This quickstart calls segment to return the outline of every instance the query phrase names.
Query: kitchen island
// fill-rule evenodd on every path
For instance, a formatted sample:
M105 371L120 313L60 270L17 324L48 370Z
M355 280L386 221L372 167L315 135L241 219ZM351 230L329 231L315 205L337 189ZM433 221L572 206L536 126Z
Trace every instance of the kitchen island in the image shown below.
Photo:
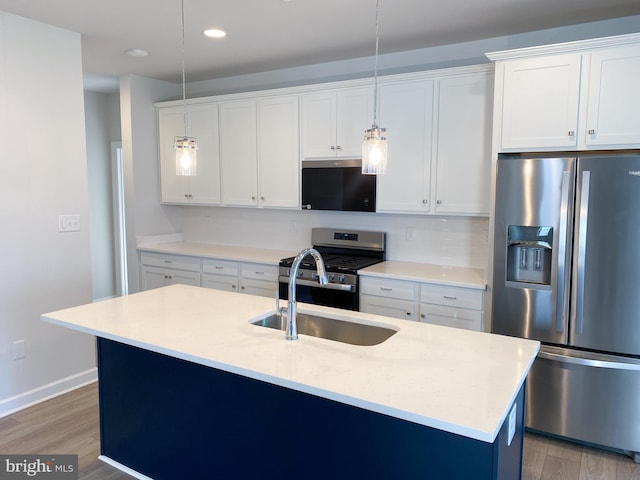
M522 455L522 428L525 379L539 348L538 342L399 320L367 314L300 304L299 312L320 313L344 320L385 325L397 332L378 346L359 346L303 335L296 341L286 341L282 331L252 325L249 321L274 312L273 299L181 285L175 285L119 298L45 314L42 320L98 336L102 458L140 473L142 478L335 478L448 478L519 478Z

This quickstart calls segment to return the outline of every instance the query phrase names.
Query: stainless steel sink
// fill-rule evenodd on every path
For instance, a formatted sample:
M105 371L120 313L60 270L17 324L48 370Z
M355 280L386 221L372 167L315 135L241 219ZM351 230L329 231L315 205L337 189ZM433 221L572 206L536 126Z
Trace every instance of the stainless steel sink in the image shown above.
M297 312L297 333L360 346L370 346L380 344L396 333L395 329L378 325L359 323L321 316ZM274 313L250 321L254 325L286 331L286 316L281 318Z

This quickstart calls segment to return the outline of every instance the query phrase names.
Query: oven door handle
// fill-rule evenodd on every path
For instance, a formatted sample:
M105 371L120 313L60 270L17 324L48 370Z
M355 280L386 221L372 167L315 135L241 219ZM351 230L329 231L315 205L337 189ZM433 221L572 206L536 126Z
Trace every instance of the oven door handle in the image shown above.
M299 285L314 287L325 289L337 290L349 292L355 292L356 286L354 285L340 284L332 283L328 283L324 285L320 285L318 281L308 280L296 278L296 284ZM280 283L288 284L288 277L280 277L279 279Z

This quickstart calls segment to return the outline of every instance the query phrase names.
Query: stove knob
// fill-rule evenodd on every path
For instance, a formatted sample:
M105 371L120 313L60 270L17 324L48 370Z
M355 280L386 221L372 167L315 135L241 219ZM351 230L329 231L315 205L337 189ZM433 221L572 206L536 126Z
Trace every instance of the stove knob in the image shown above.
M339 275L338 278L338 282L340 283L344 283L345 278L344 275Z
M297 272L297 276L299 277L303 277L304 275L304 271L300 270Z
M335 281L335 275L333 274L329 274L328 277L328 281L332 283Z
M312 275L312 280L317 280L319 277L317 273L313 272Z

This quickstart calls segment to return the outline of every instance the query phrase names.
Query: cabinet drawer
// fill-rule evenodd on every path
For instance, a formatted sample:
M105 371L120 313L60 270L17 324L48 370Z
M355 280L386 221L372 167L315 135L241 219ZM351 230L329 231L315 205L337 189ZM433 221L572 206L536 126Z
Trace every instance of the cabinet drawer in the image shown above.
M202 277L201 286L204 287L213 289L229 291L236 292L238 291L238 283L237 278L230 275L207 274L203 274Z
M420 301L424 303L478 310L483 310L483 291L464 288L427 284L423 284L421 287Z
M451 327L460 328L477 331L482 331L482 323L483 313L479 311L450 307L428 304L420 304L420 316L419 321L421 322Z
M277 281L256 280L256 279L247 278L243 278L241 282L240 292L255 295L267 297L274 298L279 286Z
M184 270L196 272L200 272L201 264L200 258L184 256L145 252L141 254L141 264L151 266Z
M247 263L242 265L241 269L242 271L242 278L245 279L249 278L250 279L262 280L271 281L277 282L278 276L278 266L274 265L260 264Z
M408 300L414 301L416 297L416 286L413 282L373 277L364 277L360 279L360 290L361 294Z
M375 314L406 320L416 320L416 303L410 300L405 300L369 295L360 295L360 312Z
M202 269L203 273L208 273L222 275L230 275L239 276L239 265L237 262L224 260L210 259L204 259L203 262Z

